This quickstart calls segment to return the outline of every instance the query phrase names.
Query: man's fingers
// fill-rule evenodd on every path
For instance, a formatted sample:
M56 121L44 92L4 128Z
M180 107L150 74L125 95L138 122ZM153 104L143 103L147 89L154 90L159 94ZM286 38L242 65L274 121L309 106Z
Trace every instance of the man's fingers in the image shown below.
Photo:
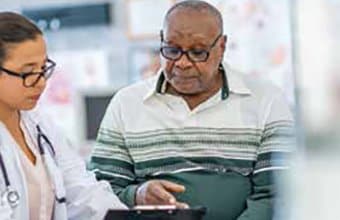
M180 202L176 202L175 204L177 208L182 209L188 209L189 207L189 205L185 203Z
M174 196L165 189L162 184L157 184L156 186L151 188L150 190L150 194L154 197L158 199L157 200L163 204L175 204L176 200Z
M160 182L165 189L170 192L173 192L180 193L185 191L185 187L182 185L177 184L169 181L163 180L160 181Z
M187 205L183 203L177 202L175 197L171 194L174 193L179 193L184 192L185 188L183 186L169 181L161 180L152 180L150 181L145 183L140 186L140 187L137 191L136 199L136 203L140 205L144 204L148 204L155 205L160 204L164 205L166 204L175 205L179 208L185 208L188 206Z

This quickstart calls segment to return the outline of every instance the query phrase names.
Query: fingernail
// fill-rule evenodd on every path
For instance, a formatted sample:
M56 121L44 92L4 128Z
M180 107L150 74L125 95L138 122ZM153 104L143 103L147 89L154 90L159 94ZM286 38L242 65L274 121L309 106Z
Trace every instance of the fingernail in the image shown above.
M170 198L169 202L173 204L177 201L173 198Z

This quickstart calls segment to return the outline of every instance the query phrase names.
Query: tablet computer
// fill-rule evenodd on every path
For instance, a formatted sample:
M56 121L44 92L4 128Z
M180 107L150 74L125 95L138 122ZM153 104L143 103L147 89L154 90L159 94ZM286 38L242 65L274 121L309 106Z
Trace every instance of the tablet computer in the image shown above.
M105 220L202 220L206 212L206 207L194 207L186 209L178 209L168 206L139 206L133 209L125 210L109 210L105 216Z

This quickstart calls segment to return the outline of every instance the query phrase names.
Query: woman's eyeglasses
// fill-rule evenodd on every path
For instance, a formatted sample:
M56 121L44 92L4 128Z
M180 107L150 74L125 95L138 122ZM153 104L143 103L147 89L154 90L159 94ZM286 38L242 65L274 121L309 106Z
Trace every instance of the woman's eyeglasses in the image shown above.
M38 83L42 76L43 77L46 79L46 80L50 78L53 73L55 69L56 64L53 60L49 59L47 59L47 61L43 71L41 72L20 73L15 72L7 69L0 66L0 70L8 74L9 75L21 78L23 79L23 85L26 87L33 87Z

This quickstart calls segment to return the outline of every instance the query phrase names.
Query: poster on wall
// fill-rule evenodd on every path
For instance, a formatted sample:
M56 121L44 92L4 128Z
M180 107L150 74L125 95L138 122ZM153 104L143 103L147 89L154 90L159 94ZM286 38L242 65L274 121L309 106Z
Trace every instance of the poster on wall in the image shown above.
M168 7L169 9L174 2L173 0L126 0L126 14L128 23L127 28L127 34L130 39L139 39L156 38L159 36L159 32L161 28L163 19Z
M155 47L133 47L135 48L130 48L129 53L129 82L131 83L151 77L157 74L158 71L160 67L160 60L159 49Z
M81 128L79 126L80 119L78 98L80 91L108 87L109 83L108 55L105 51L97 50L82 50L80 51L59 51L52 54L50 56L57 64L56 70L50 79L47 87L39 104L39 108L44 112L62 129L64 134L74 143L78 143Z

